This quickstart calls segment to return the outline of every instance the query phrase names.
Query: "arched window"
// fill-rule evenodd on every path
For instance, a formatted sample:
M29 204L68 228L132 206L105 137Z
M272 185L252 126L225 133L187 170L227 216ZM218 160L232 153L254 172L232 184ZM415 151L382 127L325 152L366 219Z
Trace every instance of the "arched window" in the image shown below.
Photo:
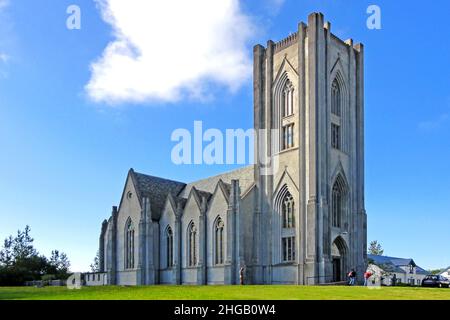
M292 84L289 80L287 80L283 90L283 117L285 117L289 116L293 114L294 96L294 88Z
M214 241L215 246L214 257L214 261L216 265L220 265L224 263L224 225L223 220L219 217L218 217L214 226L214 236L215 234Z
M192 267L197 265L197 257L196 253L197 249L197 230L195 225L194 222L191 222L188 227L188 250L187 254L188 260L188 266Z
M282 93L282 105L281 112L283 118L293 115L294 111L294 88L290 80L286 78ZM294 146L294 141L293 137L294 131L294 124L290 122L288 123L283 123L282 126L281 149L283 150L291 148Z
M284 228L291 228L295 227L294 218L294 203L292 195L288 192L285 196L283 200L282 207L283 227Z
M295 216L294 211L295 205L294 200L292 195L285 184L280 190L275 200L276 209L279 213L280 217L280 233L281 237L280 242L281 246L280 250L281 262L294 262L296 258L295 223Z
M341 116L341 90L338 82L336 78L332 83L331 94L331 111L334 115L339 116Z
M169 268L173 266L173 234L172 230L170 226L168 226L166 230L166 245L167 263L167 267Z
M342 115L344 111L343 108L343 91L340 84L339 79L342 81L342 76L338 73L332 83L331 88L331 112L333 116L331 120L331 146L335 149L342 150L342 127L343 123Z
M293 148L295 143L294 134L295 119L290 116L294 115L294 110L295 90L294 85L290 80L286 71L277 79L273 92L273 116L272 120L274 128L278 130L278 139L272 140L274 152L277 152Z
M341 228L342 226L343 214L345 202L345 184L343 178L339 175L334 184L332 190L332 226L334 227Z
M125 230L125 267L126 269L130 269L134 268L134 233L135 231L133 223L131 219L128 219Z

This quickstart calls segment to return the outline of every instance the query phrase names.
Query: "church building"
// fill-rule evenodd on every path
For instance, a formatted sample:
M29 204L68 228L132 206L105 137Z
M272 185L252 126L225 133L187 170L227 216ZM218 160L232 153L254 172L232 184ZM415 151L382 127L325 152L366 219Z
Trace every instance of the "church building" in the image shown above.
M245 284L296 284L307 285L344 281L349 270L354 269L360 281L367 265L366 246L367 221L364 203L364 52L362 44L354 44L352 39L344 41L336 37L321 13L311 13L308 18L308 24L300 23L297 31L279 42L268 41L266 46L258 45L254 46L254 130L265 134L255 134L255 155L255 163L250 166L199 181L186 183L143 174L130 169L119 205L112 208L112 215L102 223L100 239L100 272L106 284L129 285L177 284L239 284L242 269ZM267 163L277 163L276 169L268 170Z

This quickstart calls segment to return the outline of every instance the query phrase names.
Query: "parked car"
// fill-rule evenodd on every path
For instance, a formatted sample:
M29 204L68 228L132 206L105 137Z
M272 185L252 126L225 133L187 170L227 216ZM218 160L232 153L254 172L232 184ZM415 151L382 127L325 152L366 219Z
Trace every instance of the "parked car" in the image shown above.
M450 280L440 275L427 275L422 281L422 287L438 287L440 288L445 287L450 288Z

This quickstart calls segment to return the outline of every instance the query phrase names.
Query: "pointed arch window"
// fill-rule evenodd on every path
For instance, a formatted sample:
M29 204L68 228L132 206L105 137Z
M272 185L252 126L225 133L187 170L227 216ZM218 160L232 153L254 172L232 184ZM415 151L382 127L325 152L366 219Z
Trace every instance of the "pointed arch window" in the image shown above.
M167 263L167 267L169 268L173 266L173 234L172 230L170 226L168 226L166 230L166 247Z
M282 117L288 117L294 114L294 88L291 82L287 78L283 91L282 99L283 103L282 113ZM293 147L294 145L293 133L294 133L294 123L283 124L282 131L282 150L288 149Z
M332 148L340 150L342 149L341 125L342 103L342 91L339 83L337 78L332 82L331 91L331 113L336 117L332 119L331 128L331 144Z
M134 268L134 260L135 244L135 240L134 238L135 234L135 230L134 225L131 219L128 219L125 230L125 269L130 269Z
M283 200L282 207L283 227L284 228L293 228L295 227L294 218L294 203L292 195L288 192L284 198Z
M283 90L283 117L287 117L292 115L294 110L293 106L294 104L294 88L292 84L288 79Z
M341 116L341 91L340 86L337 80L338 79L335 79L332 84L331 95L331 111L334 115L339 116Z
M342 228L342 222L344 214L345 196L345 185L343 180L341 176L339 175L334 184L332 190L332 226L338 228Z
M191 267L196 266L197 262L197 257L196 253L197 249L197 229L194 223L195 222L191 222L188 227L188 250L187 254L188 260L188 266Z
M215 223L214 228L214 243L215 247L214 256L214 263L217 265L222 265L224 262L224 224L223 220L219 217L218 217Z
M296 258L295 216L294 210L295 208L295 204L294 199L292 195L285 184L280 190L280 191L275 199L275 203L276 209L280 215L280 254L281 262L294 262Z

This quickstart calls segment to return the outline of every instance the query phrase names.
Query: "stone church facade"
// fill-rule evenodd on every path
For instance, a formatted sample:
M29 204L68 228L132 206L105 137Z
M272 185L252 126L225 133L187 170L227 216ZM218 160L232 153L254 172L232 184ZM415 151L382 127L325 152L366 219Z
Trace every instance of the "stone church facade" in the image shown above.
M319 12L308 16L308 25L300 23L296 32L279 42L268 41L266 47L259 45L254 46L254 127L257 132L265 131L265 135L255 134L255 154L263 154L264 158L257 155L254 165L196 182L183 183L129 171L119 206L113 207L111 217L102 224L100 239L100 269L107 284L130 285L174 284L238 284L240 271L244 267L244 281L248 284L313 284L343 281L349 269L355 269L360 278L367 265L366 248L367 223L364 202L364 54L362 44L353 44L352 40L342 41L331 33L331 26ZM265 163L278 163L278 169L267 175Z

